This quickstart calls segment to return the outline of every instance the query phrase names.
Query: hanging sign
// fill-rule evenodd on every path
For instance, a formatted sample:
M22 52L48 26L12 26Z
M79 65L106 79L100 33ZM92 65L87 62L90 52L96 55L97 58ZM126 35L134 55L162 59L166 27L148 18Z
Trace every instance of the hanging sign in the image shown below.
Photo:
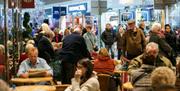
M35 4L34 0L21 0L21 8L35 8Z
M87 11L87 3L82 3L80 4L69 5L68 8L68 13L81 12L83 14L85 14Z
M53 18L58 19L60 18L60 7L53 7Z
M33 0L19 0L18 8L35 8L35 1ZM8 3L8 7L11 8L15 8L17 2L15 1L17 0L9 0Z

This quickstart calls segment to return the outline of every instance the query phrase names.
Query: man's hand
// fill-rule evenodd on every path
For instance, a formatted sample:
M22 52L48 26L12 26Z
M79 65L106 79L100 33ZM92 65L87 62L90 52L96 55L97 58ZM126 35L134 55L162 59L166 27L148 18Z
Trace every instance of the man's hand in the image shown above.
M29 76L29 74L27 73L23 73L25 74L21 74L20 77L23 78L28 78Z

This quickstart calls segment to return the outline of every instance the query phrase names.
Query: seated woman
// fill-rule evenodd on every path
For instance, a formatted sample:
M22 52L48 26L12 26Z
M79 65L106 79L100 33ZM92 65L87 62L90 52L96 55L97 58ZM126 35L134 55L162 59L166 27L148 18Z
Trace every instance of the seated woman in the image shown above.
M99 83L97 79L97 77L93 72L93 66L90 60L88 59L81 59L77 64L77 69L75 73L74 78L72 78L71 83L72 85L68 87L65 91L100 91L100 88Z
M101 48L99 52L98 57L99 58L95 59L94 64L94 71L96 71L98 73L113 73L115 67L114 60L110 58L110 56L106 48Z

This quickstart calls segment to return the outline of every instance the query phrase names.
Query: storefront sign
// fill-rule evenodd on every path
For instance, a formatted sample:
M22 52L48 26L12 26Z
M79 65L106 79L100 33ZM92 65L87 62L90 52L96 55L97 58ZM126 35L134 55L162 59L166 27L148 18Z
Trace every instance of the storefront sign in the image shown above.
M60 18L60 7L53 7L53 18L58 19Z
M68 13L80 12L84 14L87 12L87 3L83 3L81 4L69 5L68 8Z
M67 14L66 9L66 7L60 7L60 16L65 16Z

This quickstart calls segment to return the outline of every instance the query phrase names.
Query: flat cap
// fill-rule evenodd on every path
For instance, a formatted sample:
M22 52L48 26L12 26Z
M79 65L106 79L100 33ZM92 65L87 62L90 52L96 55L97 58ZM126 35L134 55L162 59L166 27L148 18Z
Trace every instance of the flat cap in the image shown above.
M132 20L128 20L127 24L130 24L135 23L135 20L131 19Z

